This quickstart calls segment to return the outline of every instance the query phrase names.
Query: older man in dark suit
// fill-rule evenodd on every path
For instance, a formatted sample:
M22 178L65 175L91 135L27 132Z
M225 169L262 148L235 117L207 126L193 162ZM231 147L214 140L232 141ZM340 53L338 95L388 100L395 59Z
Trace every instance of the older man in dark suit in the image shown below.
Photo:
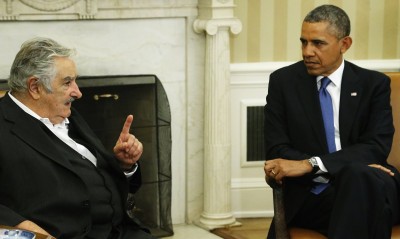
M265 116L266 161L264 168L267 180L273 178L279 183L284 183L284 202L288 225L317 230L331 239L358 239L374 238L379 239L390 238L392 225L399 221L399 172L386 161L391 148L394 130L390 100L390 79L381 73L361 68L343 59L343 55L351 47L350 21L346 13L340 8L330 5L323 5L310 12L303 21L300 38L302 49L303 61L275 71L270 77ZM273 227L271 227L268 238L275 238Z
M2 138L0 142L0 224L33 231L63 239L87 238L98 239L125 239L136 238L149 239L154 238L128 217L126 210L126 203L128 192L134 193L141 186L140 171L137 163L143 151L143 145L129 131L133 116L128 116L113 150L113 154L109 153L79 114L71 108L72 102L82 96L76 82L77 74L75 64L71 57L72 50L62 46L53 40L45 38L35 38L23 44L14 61L11 69L9 83L10 91L0 100L0 134Z

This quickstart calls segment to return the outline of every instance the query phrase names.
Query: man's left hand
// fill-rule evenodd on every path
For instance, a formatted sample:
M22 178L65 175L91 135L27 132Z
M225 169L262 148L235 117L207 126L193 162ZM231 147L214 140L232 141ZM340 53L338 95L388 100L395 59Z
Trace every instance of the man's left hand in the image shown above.
M385 172L391 176L394 176L394 173L389 169L381 165L377 164L372 164L368 165L368 166L379 169Z

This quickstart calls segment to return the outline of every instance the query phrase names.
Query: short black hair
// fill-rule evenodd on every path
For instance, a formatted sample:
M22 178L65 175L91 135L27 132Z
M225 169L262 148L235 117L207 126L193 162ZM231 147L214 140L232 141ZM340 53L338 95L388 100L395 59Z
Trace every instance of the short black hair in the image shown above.
M350 35L351 28L350 24L350 20L348 16L344 10L336 6L332 5L322 5L317 7L307 14L303 22L308 22L312 23L319 22L328 22L333 34L339 39Z

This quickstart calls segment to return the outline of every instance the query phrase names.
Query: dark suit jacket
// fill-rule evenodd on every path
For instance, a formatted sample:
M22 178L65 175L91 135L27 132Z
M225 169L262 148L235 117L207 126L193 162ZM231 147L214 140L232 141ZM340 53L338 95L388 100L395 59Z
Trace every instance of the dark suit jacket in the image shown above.
M90 230L91 220L87 201L89 197L88 189L80 177L75 173L64 152L57 151L53 141L59 138L49 137L46 126L38 120L27 114L14 103L7 94L0 101L0 224L13 226L25 220L30 220L36 223L53 235L57 235L61 233L80 234L82 230ZM102 144L79 114L73 110L69 119L71 125L84 139L88 143L97 150L107 162L109 166L109 171L114 179L123 200L122 205L126 206L127 191L134 192L140 187L140 172L136 172L134 176L127 180L113 155L106 151ZM125 222L131 223L126 215Z
M339 119L340 135L342 150L329 154L325 134L318 95L318 91L315 77L308 75L305 64L301 61L273 72L270 77L267 99L267 103L265 107L265 127L266 155L267 159L281 158L297 160L307 159L313 156L319 156L329 172L330 176L334 178L343 166L356 163L365 165L374 164L388 165L386 160L391 148L394 131L392 112L390 102L390 79L385 75L381 73L364 69L346 61L343 74L340 99ZM287 219L289 222L302 203L311 186L311 174L302 177L285 179L285 206ZM395 168L387 166L396 172ZM399 182L399 176L397 172L397 180Z

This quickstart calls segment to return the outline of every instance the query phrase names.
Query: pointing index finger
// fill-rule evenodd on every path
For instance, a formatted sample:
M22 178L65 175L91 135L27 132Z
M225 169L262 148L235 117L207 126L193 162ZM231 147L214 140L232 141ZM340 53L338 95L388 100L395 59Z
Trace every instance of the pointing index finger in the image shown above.
M133 121L133 115L128 115L122 129L121 134L121 140L125 140L127 135L129 135L131 125Z

